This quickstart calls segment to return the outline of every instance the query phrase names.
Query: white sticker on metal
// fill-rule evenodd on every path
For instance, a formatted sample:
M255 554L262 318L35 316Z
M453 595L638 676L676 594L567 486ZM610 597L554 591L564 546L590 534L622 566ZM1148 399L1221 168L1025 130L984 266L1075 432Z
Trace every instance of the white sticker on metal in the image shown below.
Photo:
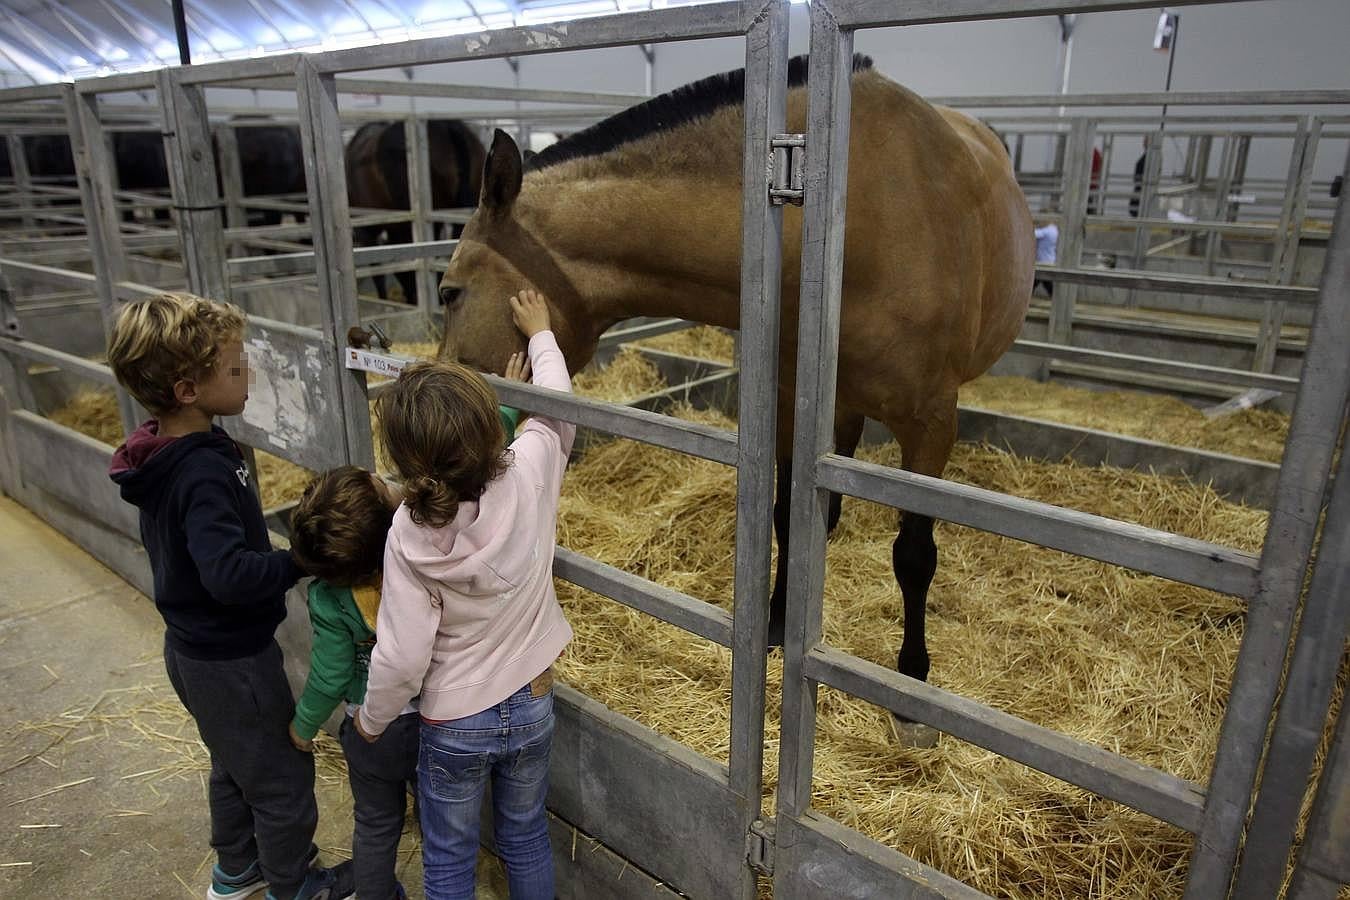
M346 368L351 369L357 369L397 379L403 369L411 360L399 357L384 355L353 347L347 347Z

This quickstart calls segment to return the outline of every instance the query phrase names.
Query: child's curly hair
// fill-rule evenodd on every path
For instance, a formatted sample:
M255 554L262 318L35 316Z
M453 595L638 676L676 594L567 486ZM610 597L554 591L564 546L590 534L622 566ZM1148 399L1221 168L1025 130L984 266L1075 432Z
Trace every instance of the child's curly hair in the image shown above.
M402 480L405 493L404 504L408 506L412 520L419 525L442 527L454 519L460 502L477 500L490 482L504 472L509 463L509 453L502 449L506 439L494 391L478 373L455 362L425 361L410 365L377 401L376 411L381 434L387 453Z
M370 472L358 467L343 466L318 475L308 485L291 515L291 552L305 571L333 585L350 586L371 580L382 568L386 537L392 523L393 513L372 483Z
M178 407L173 387L181 380L202 380L212 373L218 362L222 345L243 335L246 323L245 312L232 304L208 300L188 293L169 292L127 304L118 316L109 342L108 359L117 380L150 412L157 415L171 412Z

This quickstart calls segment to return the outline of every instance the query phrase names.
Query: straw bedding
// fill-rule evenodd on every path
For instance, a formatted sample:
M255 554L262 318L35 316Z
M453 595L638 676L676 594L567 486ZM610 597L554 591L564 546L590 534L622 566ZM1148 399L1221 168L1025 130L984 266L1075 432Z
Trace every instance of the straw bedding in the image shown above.
M939 567L929 597L928 632L934 684L1202 784L1207 778L1243 626L1242 605L1230 598L945 523L938 523ZM824 687L820 692L813 803L818 810L997 897L1157 897L1177 895L1184 881L1189 835L950 737L930 751L896 747L889 736L887 712ZM583 553L729 609L734 559L734 469L621 439L593 446L568 471L560 515L559 542ZM715 759L728 759L730 652L562 581L558 593L577 635L557 665L562 678L603 703ZM958 445L945 475L950 479L1250 550L1260 547L1266 514L1226 502L1205 487L1120 469L1022 459L989 447ZM824 634L827 644L891 667L903 633L902 610L890 567L895 511L847 498L839 527L828 545ZM659 386L659 375L635 354L622 354L602 373L578 377L578 388L605 399L627 399ZM771 810L777 775L781 653L772 654L767 672L766 796ZM115 413L85 396L53 417L113 444L119 431ZM861 449L859 458L896 466L899 449L891 444ZM735 423L720 414L682 409L676 415L730 429ZM284 468L262 478L266 490L289 476ZM1123 408L1094 396L1098 411Z

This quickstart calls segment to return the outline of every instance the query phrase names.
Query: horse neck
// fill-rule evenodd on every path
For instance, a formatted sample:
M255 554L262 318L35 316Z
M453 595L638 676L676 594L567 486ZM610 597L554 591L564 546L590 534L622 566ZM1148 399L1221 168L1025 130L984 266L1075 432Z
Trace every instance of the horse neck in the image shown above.
M735 328L738 317L740 238L739 185L609 178L537 182L521 197L525 226L544 240L588 307L580 313L602 330L622 319L639 316L670 316ZM733 215L712 213L716 210L735 210Z

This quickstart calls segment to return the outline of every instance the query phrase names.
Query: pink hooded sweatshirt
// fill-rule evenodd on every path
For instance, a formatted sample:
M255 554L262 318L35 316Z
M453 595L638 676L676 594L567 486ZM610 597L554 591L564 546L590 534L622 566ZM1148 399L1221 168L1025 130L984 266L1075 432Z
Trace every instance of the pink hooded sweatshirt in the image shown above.
M398 508L387 539L380 606L364 704L358 713L362 730L376 736L420 693L420 712L427 720L440 721L474 715L504 700L549 668L573 635L553 590L552 572L561 481L575 435L575 425L532 416L510 446L514 458L505 473L490 483L477 502L462 502L453 521L440 529L413 524L407 506ZM535 385L570 392L570 380L554 335L547 331L534 335L528 346Z

